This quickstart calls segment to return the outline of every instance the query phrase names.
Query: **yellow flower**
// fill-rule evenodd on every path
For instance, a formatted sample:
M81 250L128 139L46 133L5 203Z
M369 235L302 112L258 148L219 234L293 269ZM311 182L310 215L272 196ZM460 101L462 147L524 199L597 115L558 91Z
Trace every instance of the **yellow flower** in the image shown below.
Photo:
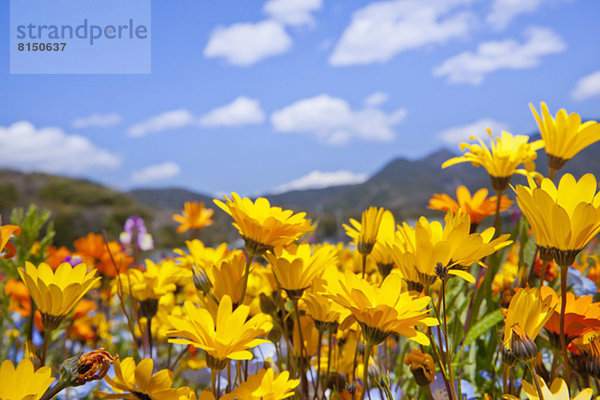
M479 189L472 197L469 191L465 186L459 186L456 191L457 201L446 194L434 194L432 199L429 200L428 208L447 212L449 211L454 214L463 213L469 214L471 220L471 224L477 225L486 217L495 213L497 200L497 196L486 197L489 191L485 188ZM501 197L500 206L500 212L504 211L510 207L513 202L505 195Z
M378 344L391 334L395 332L424 345L429 345L429 340L426 335L416 329L416 325L429 326L437 325L437 320L429 317L429 310L423 309L430 303L430 296L419 296L398 290L401 286L401 277L396 273L392 272L382 283L380 287L374 286L349 271L345 271L344 280L335 284L327 286L325 294L339 304L351 311L353 317L361 326L366 340L373 344Z
M21 268L18 269L20 275L42 315L46 329L52 330L56 328L64 316L68 314L77 303L101 278L94 278L95 269L88 273L86 265L81 263L73 267L68 263L62 263L54 273L49 265L41 263L38 268L28 261L25 269Z
M246 250L251 257L262 256L266 251L293 243L306 233L314 229L309 220L305 219L306 212L294 214L292 210L284 210L279 207L272 207L266 198L258 198L254 203L248 198L242 198L236 193L232 193L232 200L225 196L226 203L215 199L214 202L234 219L233 225L237 228L245 243Z
M398 230L399 237L394 257L411 290L419 291L435 282L438 276L445 278L447 274L458 276L470 282L476 281L466 270L474 263L487 267L479 260L512 243L508 240L509 234L504 234L493 240L495 229L491 227L480 233L470 233L470 218L468 214L458 215L447 213L444 226L438 221L429 222L426 218L421 216L414 229L405 223Z
M462 156L451 158L442 164L442 168L464 162L471 162L475 167L483 166L490 175L493 189L500 193L506 190L513 174L518 173L524 173L516 168L523 163L527 171L534 171L535 167L534 161L537 157L536 151L544 146L542 139L528 144L529 136L519 135L514 136L507 132L503 131L500 137L492 140L491 130L488 127L487 131L491 140L491 151L480 138L473 136L469 139L477 140L479 144L473 144L461 143L460 147L463 152L466 149L470 150Z
M35 372L32 361L28 358L24 358L15 368L11 361L5 360L0 367L0 399L5 400L38 400L50 386L54 379L51 375L51 368L47 366L40 368Z
M191 201L193 202L185 202L184 207L184 212L180 215L177 214L173 215L173 220L181 224L177 229L177 233L182 233L190 229L201 229L206 226L212 225L214 222L211 218L214 213L214 210L205 208L204 202Z
M544 400L569 400L571 399L566 382L560 378L556 378L552 383L551 387L549 390L544 380L540 379L540 384ZM541 400L534 385L530 384L524 380L522 380L523 389L529 400ZM590 387L580 392L573 400L590 400L593 394L593 390ZM502 398L512 400L520 400L516 397L511 395L503 395Z
M529 178L529 187L518 185L515 190L518 204L530 224L538 246L547 249L552 249L557 263L561 266L568 266L572 264L576 256L600 230L600 192L596 193L598 187L596 179L592 174L586 174L578 181L570 174L565 174L560 181L557 188L549 178L544 179L539 188L533 180Z
M150 260L146 260L146 270L144 271L133 269L129 271L129 276L125 275L121 275L121 281L124 287L123 291L127 294L130 290L132 296L139 301L144 301L150 299L158 299L168 293L175 291L176 287L175 282L184 278L191 279L192 272L177 265L171 260L164 261L160 264L156 264Z
M593 121L589 121L582 124L580 116L575 113L567 114L566 110L562 109L558 111L554 119L550 113L546 104L542 101L541 106L542 117L539 115L531 103L530 106L539 127L541 136L545 143L546 153L548 157L548 164L551 178L556 171L562 168L564 164L584 148L600 140L600 125Z
M396 238L395 220L393 215L390 211L386 210L383 214L376 242L371 253L371 257L375 262L382 277L385 278L391 271L394 266L393 254L394 250L393 246Z
M309 287L313 282L317 278L323 273L325 267L329 264L336 262L336 248L332 246L323 246L313 253L308 243L303 243L298 245L293 244L285 248L276 249L274 254L268 254L266 258L272 266L276 280L281 288L286 290L289 295L301 297L303 291Z
M252 358L252 353L246 350L269 341L257 338L270 330L272 325L268 316L264 314L259 314L247 320L249 312L249 306L239 305L232 313L232 302L230 296L224 295L220 302L216 318L212 316L208 310L194 306L191 302L186 302L184 306L184 318L169 317L169 321L175 328L167 333L170 343L189 345L204 349L207 354L207 362L212 369L221 369L225 367L227 359L242 360L248 360Z
M112 394L95 391L94 395L102 399L120 399L137 400L141 399L164 400L169 400L181 397L183 393L187 393L191 390L186 387L178 389L172 387L173 379L173 375L172 371L165 369L153 374L153 370L154 364L152 359L148 358L141 360L137 367L133 358L129 357L122 361L114 360L114 367L115 377L111 378L108 376L104 377L107 382L117 394Z
M537 347L534 342L535 339L543 327L552 315L553 309L551 296L542 297L539 288L520 288L511 300L504 319L505 325L503 344L504 349L516 358L524 361L529 359L533 359L537 353Z
M243 383L231 392L220 398L220 400L279 400L294 396L293 390L299 385L299 380L295 379L289 379L289 372L285 371L279 374L275 375L273 369L262 369L255 374L251 376Z
M362 213L361 222L359 222L351 217L350 221L350 225L343 224L347 235L353 239L352 243L356 245L361 254L370 254L378 238L379 229L385 210L382 208L370 207Z
M174 249L174 252L182 256L175 259L177 262L191 270L194 265L204 269L208 269L223 259L227 257L228 253L227 244L223 243L215 248L205 246L203 242L197 239L189 241L185 241L189 254L181 249Z

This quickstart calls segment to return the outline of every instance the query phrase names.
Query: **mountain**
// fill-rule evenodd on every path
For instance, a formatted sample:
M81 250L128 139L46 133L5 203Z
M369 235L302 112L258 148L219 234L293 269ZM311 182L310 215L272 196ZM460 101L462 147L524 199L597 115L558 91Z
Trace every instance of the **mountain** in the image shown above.
M212 197L190 191L185 189L177 188L167 188L163 189L135 189L130 191L129 194L130 195L142 204L149 206L161 208L183 209L185 201L194 201L203 202L207 205L212 204Z

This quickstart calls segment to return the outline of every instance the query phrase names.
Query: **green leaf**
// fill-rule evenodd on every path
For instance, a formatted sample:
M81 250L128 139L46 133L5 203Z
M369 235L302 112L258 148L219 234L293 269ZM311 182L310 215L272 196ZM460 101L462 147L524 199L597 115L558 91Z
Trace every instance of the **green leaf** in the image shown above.
M474 342L477 338L489 330L498 323L502 321L503 317L500 309L499 309L488 314L479 321L473 325L473 326L466 335L463 347L467 346Z

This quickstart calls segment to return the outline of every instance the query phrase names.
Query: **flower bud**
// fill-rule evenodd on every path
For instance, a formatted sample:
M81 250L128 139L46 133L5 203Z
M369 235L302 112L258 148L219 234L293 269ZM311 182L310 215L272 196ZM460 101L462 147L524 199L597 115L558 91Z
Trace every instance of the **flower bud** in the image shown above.
M524 330L520 326L518 323L512 326L511 349L512 354L519 360L523 362L527 362L534 359L538 352L538 348L534 341L529 338Z
M193 271L193 281L195 286L197 290L205 294L209 293L213 286L208 276L204 270L194 266Z

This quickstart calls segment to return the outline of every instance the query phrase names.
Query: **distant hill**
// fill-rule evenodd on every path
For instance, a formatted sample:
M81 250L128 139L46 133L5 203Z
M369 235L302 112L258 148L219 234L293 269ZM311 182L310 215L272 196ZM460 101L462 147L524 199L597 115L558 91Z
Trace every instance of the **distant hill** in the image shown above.
M99 232L105 228L112 238L117 238L126 218L131 215L139 215L145 218L148 226L157 241L166 247L182 245L184 240L192 238L192 233L177 235L175 231L177 224L172 221L172 214L181 212L184 202L193 200L204 202L206 206L215 209L215 224L201 231L198 236L210 245L237 238L229 216L217 208L212 201L213 197L180 188L158 189L138 189L122 193L90 181L37 173L26 173L9 170L0 170L0 213L4 218L4 224L9 221L9 211L14 207L24 207L32 202L52 211L57 234L57 243L70 245L74 239L89 232ZM340 240L345 237L341 225L351 217L357 217L366 208L372 205L379 206L392 210L398 219L414 219L421 215L441 215L437 212L427 209L428 201L434 193L447 193L453 196L458 185L465 185L472 191L485 187L490 189L489 177L483 168L475 168L469 163L460 164L441 170L441 163L456 155L447 150L440 150L416 161L397 157L362 184L338 186L321 189L296 190L279 194L265 195L272 204L299 211L305 211L318 225L317 236ZM578 177L591 171L600 180L600 143L595 143L568 162L559 174L569 172ZM547 173L545 152L540 150L537 162L539 172ZM523 179L515 176L512 183L522 183Z
M87 180L70 178L39 173L27 173L11 170L0 170L0 215L2 215L4 224L9 223L11 210L16 207L26 207L33 203L52 212L52 219L56 233L55 243L59 245L69 245L77 238L88 232L100 233L104 228L111 238L116 238L121 231L126 218L131 215L139 215L149 220L152 215L150 209L140 204L131 196Z

